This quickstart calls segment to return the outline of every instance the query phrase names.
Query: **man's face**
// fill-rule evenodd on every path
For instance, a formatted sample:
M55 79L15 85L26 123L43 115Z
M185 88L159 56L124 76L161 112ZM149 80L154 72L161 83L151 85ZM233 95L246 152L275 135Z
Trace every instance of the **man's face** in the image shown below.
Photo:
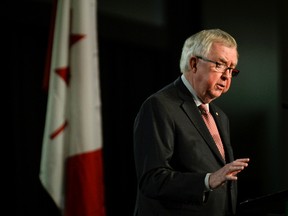
M190 61L191 66L191 70L185 75L196 92L198 97L205 103L208 103L222 95L222 93L225 93L229 90L231 82L231 75L228 69L223 72L219 72L219 69L217 69L216 64L211 62L207 61L207 59L225 65L227 67L235 68L238 60L237 52L236 48L232 48L224 46L219 43L214 43L211 48L206 60L199 58L193 57Z

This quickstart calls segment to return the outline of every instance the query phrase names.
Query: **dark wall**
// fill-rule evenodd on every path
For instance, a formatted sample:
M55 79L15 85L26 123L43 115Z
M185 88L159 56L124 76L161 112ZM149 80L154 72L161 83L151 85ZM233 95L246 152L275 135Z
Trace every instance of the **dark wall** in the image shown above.
M282 106L282 110L281 115L283 120L281 125L282 131L281 129L281 134L283 134L283 139L282 141L284 145L281 151L286 152L288 152L288 84L287 86L288 80L288 63L287 59L288 53L288 43L287 39L288 35L288 29L286 28L281 28L281 45L282 43L281 50L281 71L282 71L280 79L281 79L281 83L280 84L282 88L281 94ZM280 18L281 22L281 26L286 26L288 22L288 12L287 14L286 10L288 7L288 2L284 0L281 0L280 9L281 7L281 14ZM288 172L285 172L284 178L282 178L282 182L288 183ZM288 171L288 164L287 159L283 159L287 162L285 163L284 161L284 169Z
M12 180L8 174L6 178L8 185L8 204L3 207L9 207L6 212L10 215L57 215L55 207L41 186L38 177L41 154L42 140L46 108L47 93L42 90L42 83L44 71L51 12L51 4L43 3L37 3L30 1L10 1L5 4L1 3L1 21L5 21L1 33L4 37L2 51L4 53L3 72L8 75L9 96L12 98L8 112L12 117L12 134L11 138L12 142L12 156L8 163L9 167L12 172ZM6 83L6 78L2 81Z

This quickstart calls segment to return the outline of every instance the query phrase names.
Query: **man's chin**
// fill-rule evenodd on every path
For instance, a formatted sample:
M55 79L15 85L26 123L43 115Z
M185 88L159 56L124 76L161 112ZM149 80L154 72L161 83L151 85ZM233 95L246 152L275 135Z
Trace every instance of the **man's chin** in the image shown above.
M210 97L214 99L213 100L219 97L224 93L226 93L222 90L217 90L216 92L215 90L211 96L213 97Z

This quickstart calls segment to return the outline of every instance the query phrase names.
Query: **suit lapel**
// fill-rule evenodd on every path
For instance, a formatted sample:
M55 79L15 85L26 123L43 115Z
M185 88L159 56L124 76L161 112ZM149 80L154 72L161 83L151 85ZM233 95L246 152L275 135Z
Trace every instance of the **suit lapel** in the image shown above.
M207 127L204 122L198 109L198 108L194 102L194 100L192 104L190 101L190 103L186 101L183 105L182 107L187 116L206 142L209 146L210 148L217 157L223 164L224 162L224 161L217 147L215 142L212 137Z
M182 105L181 106L183 110L192 123L206 142L210 148L211 150L216 156L223 165L225 162L222 157L211 135L202 118L198 108L195 103L191 94L187 88L186 88L181 79L182 78L180 78L176 80L174 84L176 85L179 90L179 96L183 101ZM223 131L224 131L222 127L221 129Z

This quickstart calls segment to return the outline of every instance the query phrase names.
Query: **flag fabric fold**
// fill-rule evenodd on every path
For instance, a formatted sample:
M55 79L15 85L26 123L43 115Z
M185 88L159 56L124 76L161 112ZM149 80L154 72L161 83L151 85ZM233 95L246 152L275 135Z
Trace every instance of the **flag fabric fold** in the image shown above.
M98 49L96 29L96 0L58 0L56 9L49 79L48 100L45 126L42 149L40 172L40 181L64 216L105 216L104 193L104 183L102 153L102 126L99 72L98 63Z

